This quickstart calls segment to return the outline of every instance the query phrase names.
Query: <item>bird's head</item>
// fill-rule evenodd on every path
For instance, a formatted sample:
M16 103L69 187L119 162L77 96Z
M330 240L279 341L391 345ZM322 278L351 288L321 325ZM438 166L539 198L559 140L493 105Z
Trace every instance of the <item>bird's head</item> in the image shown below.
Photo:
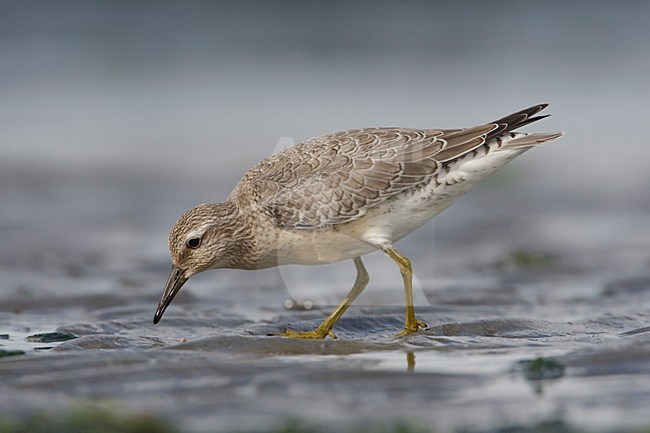
M172 269L168 280L154 317L154 324L158 323L164 312L186 281L193 275L209 269L229 267L237 245L236 236L232 236L237 232L237 210L235 204L227 203L203 204L197 206L186 213L176 222L169 235L168 242L172 260Z

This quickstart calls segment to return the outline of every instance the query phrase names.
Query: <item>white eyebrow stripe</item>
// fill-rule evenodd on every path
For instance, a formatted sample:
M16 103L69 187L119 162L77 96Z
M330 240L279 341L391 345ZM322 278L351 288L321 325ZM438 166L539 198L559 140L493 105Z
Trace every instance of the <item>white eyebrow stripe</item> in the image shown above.
M205 233L211 225L212 224L205 224L199 227L198 227L187 234L186 240L187 240L195 238L201 238Z

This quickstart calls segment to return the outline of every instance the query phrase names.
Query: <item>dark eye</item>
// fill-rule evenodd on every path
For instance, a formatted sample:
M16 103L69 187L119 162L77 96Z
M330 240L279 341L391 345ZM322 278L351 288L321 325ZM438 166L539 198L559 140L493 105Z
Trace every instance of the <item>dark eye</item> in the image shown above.
M191 249L195 249L199 247L201 243L201 238L191 238L186 242L186 246Z

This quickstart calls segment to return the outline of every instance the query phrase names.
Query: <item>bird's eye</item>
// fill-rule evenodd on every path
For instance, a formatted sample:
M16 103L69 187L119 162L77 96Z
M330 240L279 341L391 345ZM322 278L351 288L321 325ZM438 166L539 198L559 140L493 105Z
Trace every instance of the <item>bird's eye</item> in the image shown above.
M186 246L191 249L195 249L199 247L201 243L201 238L192 238L188 240L187 239Z

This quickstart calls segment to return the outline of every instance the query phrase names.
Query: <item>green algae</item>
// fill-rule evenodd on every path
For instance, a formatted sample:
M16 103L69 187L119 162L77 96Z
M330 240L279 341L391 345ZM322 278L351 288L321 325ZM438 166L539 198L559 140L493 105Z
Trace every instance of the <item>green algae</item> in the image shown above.
M153 414L127 414L121 411L104 407L89 407L75 409L56 415L41 413L22 420L15 420L0 416L0 433L155 433L186 433L170 422ZM213 433L328 433L335 431L342 433L436 433L431 428L409 421L401 420L378 422L355 423L350 425L337 425L314 423L298 419L290 419L267 429L239 430L223 430L216 426ZM560 419L543 421L538 424L505 426L487 429L464 429L456 430L457 433L584 433L588 431L572 425ZM625 429L599 430L600 433L650 433L650 427L644 427Z
M23 355L25 354L25 352L20 350L10 350L0 349L0 358L7 357Z
M67 341L78 338L78 336L71 333L51 332L49 333L45 333L35 334L27 337L27 341L41 343L45 343L62 342Z
M557 264L557 257L547 253L534 251L525 249L518 249L511 252L497 263L499 267L512 270L517 269L531 271L541 271L550 269Z
M45 414L39 414L20 421L16 421L0 418L0 433L121 433L176 433L180 431L167 422L151 415L124 415L106 409L94 408L87 408L74 410L62 416L56 416Z
M516 369L522 373L527 380L534 381L558 379L564 376L565 372L565 366L559 361L553 358L544 358L540 357L532 360L523 360L518 362Z

